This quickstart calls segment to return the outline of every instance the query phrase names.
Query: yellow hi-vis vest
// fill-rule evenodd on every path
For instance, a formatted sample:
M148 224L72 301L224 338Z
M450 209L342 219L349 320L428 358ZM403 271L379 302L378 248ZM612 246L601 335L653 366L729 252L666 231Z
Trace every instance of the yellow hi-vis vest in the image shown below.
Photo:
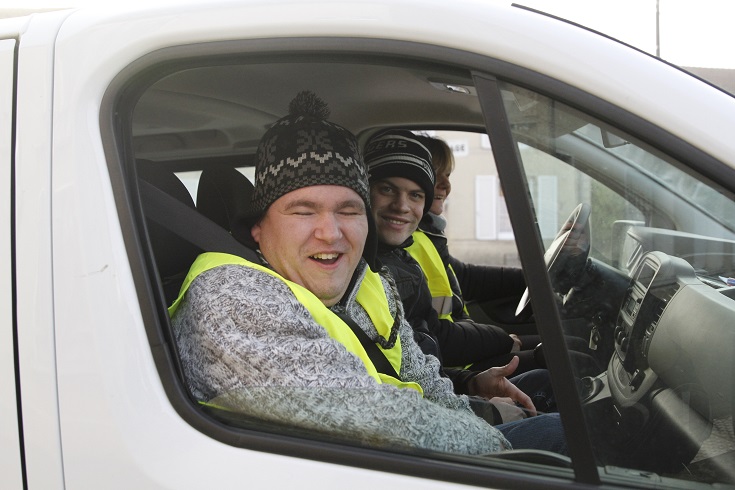
M406 249L409 253L419 264L426 278L432 298L432 305L438 314L439 318L451 320L453 291L444 265L439 254L434 245L422 230L417 230L413 235L413 244Z
M189 286L198 275L213 268L224 265L239 265L252 268L269 274L283 281L291 290L299 302L305 306L316 322L322 326L333 339L339 342L350 352L355 355L364 363L369 375L379 383L391 384L401 388L413 388L423 394L422 386L413 382L404 382L388 375L378 372L359 340L347 324L328 308L309 290L284 278L272 270L231 254L212 252L206 252L197 257L184 280L178 297L168 309L169 315L173 316ZM389 335L393 320L379 275L368 270L361 284L356 298L358 302L367 312L379 334L385 337ZM393 348L385 349L378 345L397 373L400 373L402 354L400 339L398 337Z

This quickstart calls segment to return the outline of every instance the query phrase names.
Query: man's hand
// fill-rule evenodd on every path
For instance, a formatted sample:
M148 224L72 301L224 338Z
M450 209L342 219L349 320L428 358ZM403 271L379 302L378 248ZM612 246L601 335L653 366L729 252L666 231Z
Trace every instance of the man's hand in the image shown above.
M506 397L519 404L524 408L528 410L531 415L536 415L536 410L529 396L528 396L521 391L506 378L518 368L519 358L515 355L512 360L506 365L502 367L494 367L480 373L469 382L468 389L470 395L481 396L489 399L495 397Z

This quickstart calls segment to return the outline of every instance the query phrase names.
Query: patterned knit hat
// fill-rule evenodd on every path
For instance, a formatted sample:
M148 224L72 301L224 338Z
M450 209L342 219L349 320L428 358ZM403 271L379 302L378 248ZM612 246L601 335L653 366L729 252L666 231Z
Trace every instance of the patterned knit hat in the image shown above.
M338 185L350 188L357 192L369 207L369 187L364 163L355 138L349 131L326 120L330 113L328 106L311 91L302 91L289 104L289 114L279 120L265 133L258 146L256 155L255 190L253 197L253 211L261 216L273 202L288 192L301 188L316 185Z
M251 222L257 222L272 203L285 194L301 188L318 185L337 185L351 188L362 198L366 205L369 227L367 241L363 255L373 270L375 270L375 252L377 245L377 237L370 207L370 194L366 169L355 136L344 128L326 120L330 114L328 106L311 91L302 91L289 103L289 114L276 122L263 136L256 151L255 187L252 200L252 213Z
M432 164L432 157L430 152L417 136L410 131L398 129L389 129L378 132L369 139L365 147L365 162L368 168L370 182L391 177L403 177L416 183L425 191L424 215L430 209L434 196L435 174Z

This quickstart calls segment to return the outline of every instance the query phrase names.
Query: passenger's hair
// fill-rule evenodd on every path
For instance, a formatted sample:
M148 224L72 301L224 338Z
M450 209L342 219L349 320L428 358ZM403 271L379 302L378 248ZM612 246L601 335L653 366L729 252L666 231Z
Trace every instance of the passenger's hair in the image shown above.
M452 151L445 141L436 137L425 135L420 135L419 137L421 142L428 148L432 155L432 165L437 175L454 172L454 164L455 164Z

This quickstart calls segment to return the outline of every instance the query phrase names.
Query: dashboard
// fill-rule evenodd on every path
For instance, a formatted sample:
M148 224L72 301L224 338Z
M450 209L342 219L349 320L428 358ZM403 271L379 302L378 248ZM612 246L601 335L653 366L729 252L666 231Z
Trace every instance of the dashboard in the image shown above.
M727 282L732 277L735 243L727 240L718 240L651 228L634 227L628 230L628 239L635 242L627 262L630 284L624 295L614 326L614 355L608 367L608 381L612 395L620 407L630 407L662 387L696 390L695 410L708 418L732 413L735 367L731 350L735 347L735 288Z

